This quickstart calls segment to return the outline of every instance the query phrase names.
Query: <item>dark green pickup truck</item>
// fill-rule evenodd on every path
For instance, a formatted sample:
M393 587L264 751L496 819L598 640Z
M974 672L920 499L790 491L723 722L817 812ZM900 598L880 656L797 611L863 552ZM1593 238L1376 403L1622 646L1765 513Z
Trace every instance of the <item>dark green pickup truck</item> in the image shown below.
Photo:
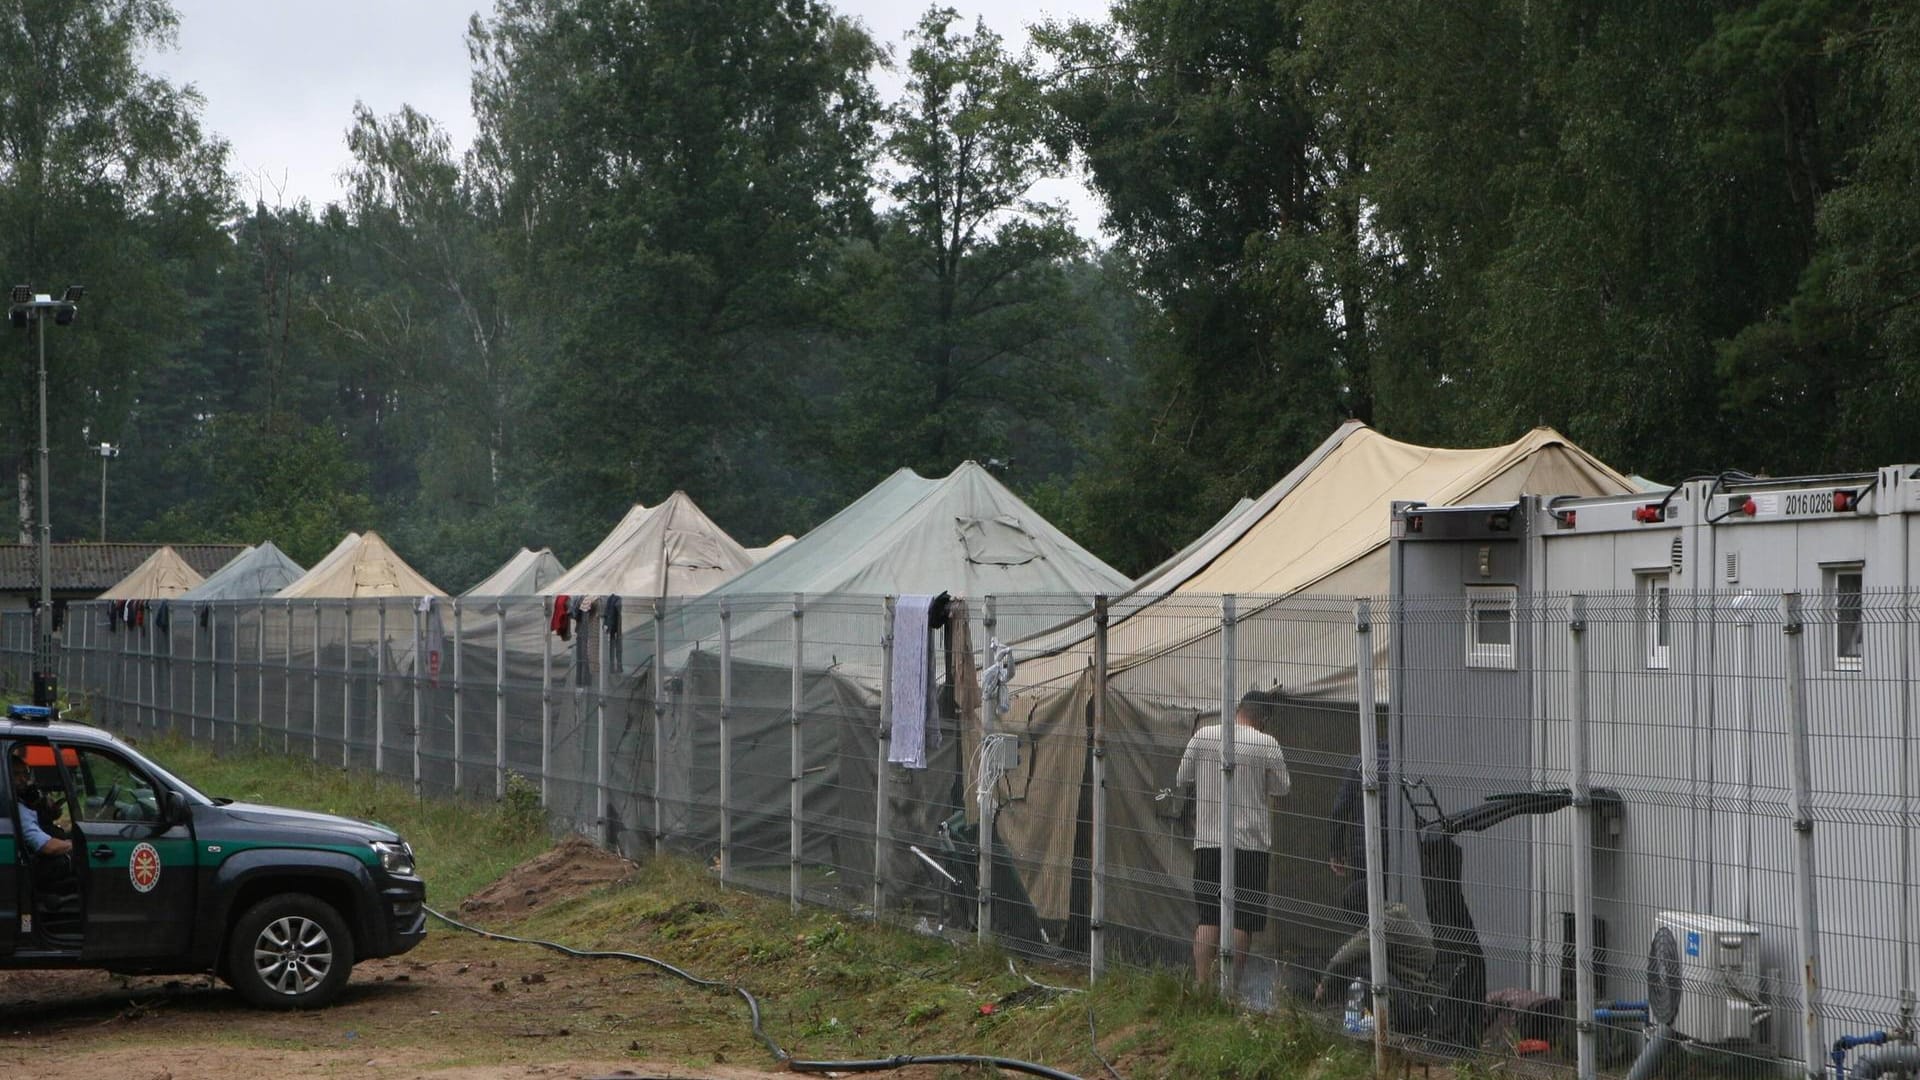
M403 954L425 937L425 887L415 870L412 850L396 832L379 825L337 816L210 798L108 733L86 725L55 721L45 709L13 705L0 725L0 753L6 754L6 811L0 831L0 969L79 968L146 974L215 973L254 1005L272 1008L322 1007L339 993L357 960Z

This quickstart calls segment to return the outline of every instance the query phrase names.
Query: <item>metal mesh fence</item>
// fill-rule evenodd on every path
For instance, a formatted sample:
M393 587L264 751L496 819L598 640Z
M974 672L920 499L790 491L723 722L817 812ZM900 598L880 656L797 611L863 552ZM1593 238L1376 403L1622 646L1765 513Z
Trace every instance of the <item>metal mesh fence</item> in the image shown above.
M131 735L168 731L221 747L254 746L410 780L423 795L491 798L528 783L557 822L630 854L671 851L698 857L732 883L1058 959L1184 968L1262 1008L1291 1003L1427 1049L1525 1055L1572 1072L1624 1067L1662 1030L1736 1071L1807 1059L1815 1072L1840 1034L1911 1025L1914 972L1914 597L1902 594L1627 593L1583 595L1397 597L1001 597L955 603L943 628L923 627L887 596L627 598L556 620L550 598L222 603L147 608L132 625L102 602L70 607L59 657L64 684L96 721ZM0 620L0 681L23 693L32 652L31 619L11 612ZM1002 640L1016 643L1005 691L981 680Z

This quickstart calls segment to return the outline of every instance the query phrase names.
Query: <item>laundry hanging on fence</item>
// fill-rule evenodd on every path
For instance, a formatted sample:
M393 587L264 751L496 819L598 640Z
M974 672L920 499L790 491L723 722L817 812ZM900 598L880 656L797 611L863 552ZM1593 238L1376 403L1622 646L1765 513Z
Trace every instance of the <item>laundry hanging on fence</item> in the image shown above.
M932 716L930 631L929 616L936 597L922 594L901 596L896 600L892 633L893 661L891 671L891 725L888 761L913 769L926 769L928 749L938 747L939 734L936 719Z
M574 616L570 597L564 593L553 597L553 606L549 624L549 631L558 635L563 642L570 640L571 634L571 620Z
M196 604L194 607L199 628L203 630L209 629L211 609L210 605Z
M421 616L425 643L425 648L430 685L438 687L445 654L445 633L434 597L426 596L418 600L417 609Z
M107 604L108 624L109 633L117 633L119 629L122 615L122 604L118 601L112 601Z
M607 659L613 672L620 672L624 670L623 653L621 599L618 594L608 594L602 602L602 620L604 624L608 646L608 654Z
M1003 715L1010 711L1012 686L1015 664L1012 647L1002 643L996 638L990 638L987 650L988 666L981 672L980 683L985 698L993 706L993 716Z
M574 635L576 686L593 686L595 656L593 627L591 622L595 608L594 601L589 597L574 596L569 599L569 614L574 624Z
M155 602L154 621L155 629L161 634L170 637L170 602L165 599Z

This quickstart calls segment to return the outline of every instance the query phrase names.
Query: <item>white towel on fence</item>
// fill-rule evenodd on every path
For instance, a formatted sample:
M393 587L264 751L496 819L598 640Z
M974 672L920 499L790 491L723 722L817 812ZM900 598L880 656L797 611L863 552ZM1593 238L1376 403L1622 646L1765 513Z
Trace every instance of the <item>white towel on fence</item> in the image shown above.
M891 727L888 761L914 769L925 769L931 718L929 626L929 613L934 597L930 595L903 595L896 600L892 633L893 661L891 671ZM937 729L932 735L937 746Z

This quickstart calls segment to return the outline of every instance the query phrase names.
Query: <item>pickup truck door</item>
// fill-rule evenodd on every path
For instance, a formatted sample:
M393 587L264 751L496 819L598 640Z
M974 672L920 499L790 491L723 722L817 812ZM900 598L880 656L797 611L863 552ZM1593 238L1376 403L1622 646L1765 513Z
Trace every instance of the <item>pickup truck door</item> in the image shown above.
M132 762L107 748L79 746L77 766L68 767L77 854L87 879L86 926L81 959L108 963L121 958L167 957L186 954L192 946L197 880L195 843L190 823L165 821L165 789Z

